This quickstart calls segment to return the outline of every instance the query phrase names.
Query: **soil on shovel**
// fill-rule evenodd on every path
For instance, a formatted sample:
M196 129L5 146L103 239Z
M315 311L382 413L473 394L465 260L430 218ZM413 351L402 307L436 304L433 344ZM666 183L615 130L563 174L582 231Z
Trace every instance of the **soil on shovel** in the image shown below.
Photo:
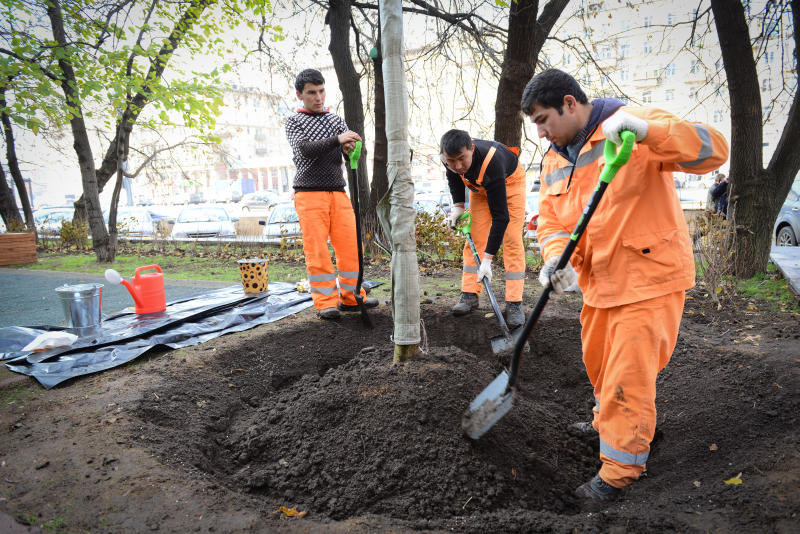
M594 401L581 361L578 296L552 300L531 338L531 352L524 357L514 409L477 442L461 433L461 417L470 402L507 364L493 356L488 341L499 332L486 304L470 316L457 320L449 314L452 298L422 303L426 351L418 360L392 366L391 313L386 304L371 312L377 327L365 330L356 312L337 322L321 321L310 311L278 323L227 336L194 348L170 352L44 393L38 391L6 408L1 418L9 433L0 439L3 476L1 509L22 522L41 524L61 518L58 531L349 532L452 531L461 532L728 532L797 532L800 528L800 420L800 332L796 313L762 313L751 303L733 299L717 311L698 289L690 293L675 354L658 380L658 430L645 474L614 503L592 510L572 496L573 489L593 476L598 468L598 440L569 433L567 424L588 419ZM288 518L281 506L304 517Z

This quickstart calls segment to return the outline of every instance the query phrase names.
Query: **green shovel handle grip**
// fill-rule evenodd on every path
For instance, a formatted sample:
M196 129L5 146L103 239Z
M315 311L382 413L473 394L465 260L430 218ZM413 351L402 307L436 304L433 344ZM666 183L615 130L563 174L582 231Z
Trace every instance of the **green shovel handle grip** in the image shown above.
M358 161L360 158L362 145L362 141L356 141L354 149L349 153L350 167L352 169L357 169L358 165Z
M471 232L472 221L470 211L465 211L458 219L456 223L456 230L461 232L465 235L469 235Z
M622 144L618 153L617 150L617 145L607 139L604 148L604 153L605 165L599 179L603 182L607 183L611 183L618 170L629 160L635 140L635 134L627 129L619 133L622 140Z

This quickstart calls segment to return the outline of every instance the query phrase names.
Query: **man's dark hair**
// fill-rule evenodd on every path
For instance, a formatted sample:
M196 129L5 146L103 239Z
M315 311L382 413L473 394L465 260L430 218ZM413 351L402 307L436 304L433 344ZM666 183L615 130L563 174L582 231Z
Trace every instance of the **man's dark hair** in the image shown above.
M524 90L521 102L522 111L526 115L532 115L535 104L556 109L561 115L564 96L571 95L581 104L589 103L587 97L576 80L568 74L557 69L547 69L536 75L528 82Z
M295 87L297 92L302 93L304 88L307 83L311 83L313 85L323 85L325 82L324 78L320 71L313 69L305 69L297 75L295 82Z
M469 133L463 130L451 129L442 136L440 143L440 153L443 153L453 155L459 154L463 148L469 149L473 143L472 139Z

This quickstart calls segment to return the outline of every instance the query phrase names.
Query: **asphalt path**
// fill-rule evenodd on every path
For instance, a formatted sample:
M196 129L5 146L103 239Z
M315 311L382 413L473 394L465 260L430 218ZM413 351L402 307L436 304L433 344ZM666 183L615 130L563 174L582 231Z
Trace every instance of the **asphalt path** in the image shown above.
M102 312L105 317L135 305L128 291L120 284L109 284L101 274L77 273L54 271L0 268L0 327L13 326L36 326L41 325L66 326L66 317L60 299L55 289L65 284L99 283L104 285L102 296ZM165 278L165 295L168 302L177 298L204 292L213 289L235 285L231 282L175 279Z

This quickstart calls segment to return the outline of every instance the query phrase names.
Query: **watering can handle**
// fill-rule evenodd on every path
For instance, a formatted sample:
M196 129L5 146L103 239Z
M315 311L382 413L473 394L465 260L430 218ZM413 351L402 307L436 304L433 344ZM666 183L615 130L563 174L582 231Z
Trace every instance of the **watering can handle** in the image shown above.
M139 267L135 270L134 277L138 276L140 272L146 270L151 269L155 269L160 273L162 273L162 269L159 266L154 264L154 265L145 266Z

